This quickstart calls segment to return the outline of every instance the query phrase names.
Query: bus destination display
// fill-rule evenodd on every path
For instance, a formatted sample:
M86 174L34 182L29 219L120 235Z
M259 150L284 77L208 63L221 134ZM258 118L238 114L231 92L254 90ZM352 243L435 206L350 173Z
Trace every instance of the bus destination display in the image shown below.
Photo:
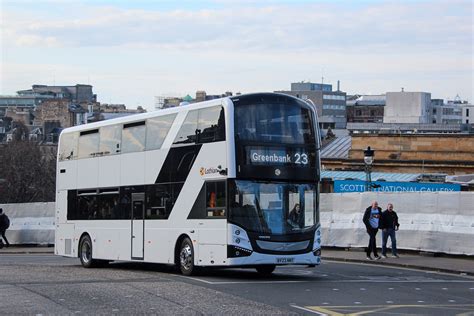
M309 166L309 157L307 152L300 150L274 149L272 148L253 148L248 151L249 155L248 160L250 164L257 165L293 165L300 166L304 167Z

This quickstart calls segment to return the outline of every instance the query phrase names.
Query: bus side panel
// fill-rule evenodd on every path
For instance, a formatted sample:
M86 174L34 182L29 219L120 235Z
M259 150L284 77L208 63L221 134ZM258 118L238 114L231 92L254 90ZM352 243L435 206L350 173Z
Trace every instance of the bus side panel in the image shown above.
M144 185L145 163L145 152L137 152L135 153L129 153L121 155L121 174L120 183L123 187L123 185Z
M76 222L75 238L77 247L79 247L80 238L86 232L91 238L93 251L92 255L94 259L121 260L131 260L131 236L130 221L126 220L112 220L102 221L98 220L93 222L89 221L82 222L80 221Z
M56 225L55 238L55 254L58 255L72 257L77 257L77 250L76 243L74 239L75 229L75 224L70 224L61 223Z
M212 266L213 265L227 265L227 241L226 237L227 233L227 219L210 219L208 220L203 220L201 227L199 230L199 252L198 265Z
M98 167L98 159L94 158L88 158L82 159L77 160L77 189L86 188L96 188L98 185L98 176L99 172Z
M160 150L147 151L145 154L145 168L146 172L144 176L145 178L144 184L154 183L156 180L159 174L168 153L168 149L164 149Z
M99 167L98 186L102 188L105 187L115 187L119 185L120 181L120 172L117 171L120 170L120 155L111 155L113 156L101 157L98 158L99 162Z
M77 187L77 164L78 160L73 160L69 161L62 161L57 164L57 169L56 190L74 189L78 188Z
M227 176L218 172L227 168L226 142L216 142L203 144L187 177L186 181L178 198L169 219L171 226L182 228L182 231L187 233L193 240L197 240L197 244L193 242L195 250L195 265L222 265L226 258L227 232L226 228L227 224L226 220L222 218L208 218L204 217L201 219L187 219L203 185L207 181L225 180ZM198 238L192 237L198 235Z
M174 263L174 255L169 254L174 253L174 243L178 237L175 229L170 228L166 220L148 220L145 222L144 261L158 263Z

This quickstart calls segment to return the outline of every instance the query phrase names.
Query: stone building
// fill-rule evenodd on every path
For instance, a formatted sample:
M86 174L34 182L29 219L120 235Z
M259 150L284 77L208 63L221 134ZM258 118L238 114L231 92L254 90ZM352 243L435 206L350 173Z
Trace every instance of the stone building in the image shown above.
M474 174L474 134L352 134L351 143L348 147L347 157L322 157L322 164L328 170L364 170L364 151L369 145L375 152L373 171L386 172L417 173L443 173L451 175L458 174Z
M71 104L67 99L54 99L43 102L36 108L35 115L34 125L43 127L45 134L49 133L52 128L56 127L61 128L66 128L86 123L86 115L87 111L81 106L76 104Z

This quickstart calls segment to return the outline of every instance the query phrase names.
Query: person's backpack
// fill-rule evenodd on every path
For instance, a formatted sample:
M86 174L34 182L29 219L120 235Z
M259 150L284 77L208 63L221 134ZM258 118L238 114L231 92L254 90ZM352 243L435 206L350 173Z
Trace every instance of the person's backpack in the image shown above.
M7 215L5 214L2 215L4 216L0 216L0 228L5 229L5 230L8 229L10 225L10 221Z
M5 226L5 229L8 229L10 226L10 221L7 215L3 215L5 216L4 222Z

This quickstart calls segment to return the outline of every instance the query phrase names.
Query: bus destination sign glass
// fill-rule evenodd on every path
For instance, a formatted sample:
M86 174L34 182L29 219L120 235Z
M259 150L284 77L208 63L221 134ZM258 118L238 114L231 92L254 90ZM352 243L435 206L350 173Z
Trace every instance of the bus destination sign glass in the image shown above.
M289 165L305 167L310 167L310 161L308 153L306 151L298 149L288 149L266 148L261 147L257 148L249 148L248 153L248 162L253 165Z

